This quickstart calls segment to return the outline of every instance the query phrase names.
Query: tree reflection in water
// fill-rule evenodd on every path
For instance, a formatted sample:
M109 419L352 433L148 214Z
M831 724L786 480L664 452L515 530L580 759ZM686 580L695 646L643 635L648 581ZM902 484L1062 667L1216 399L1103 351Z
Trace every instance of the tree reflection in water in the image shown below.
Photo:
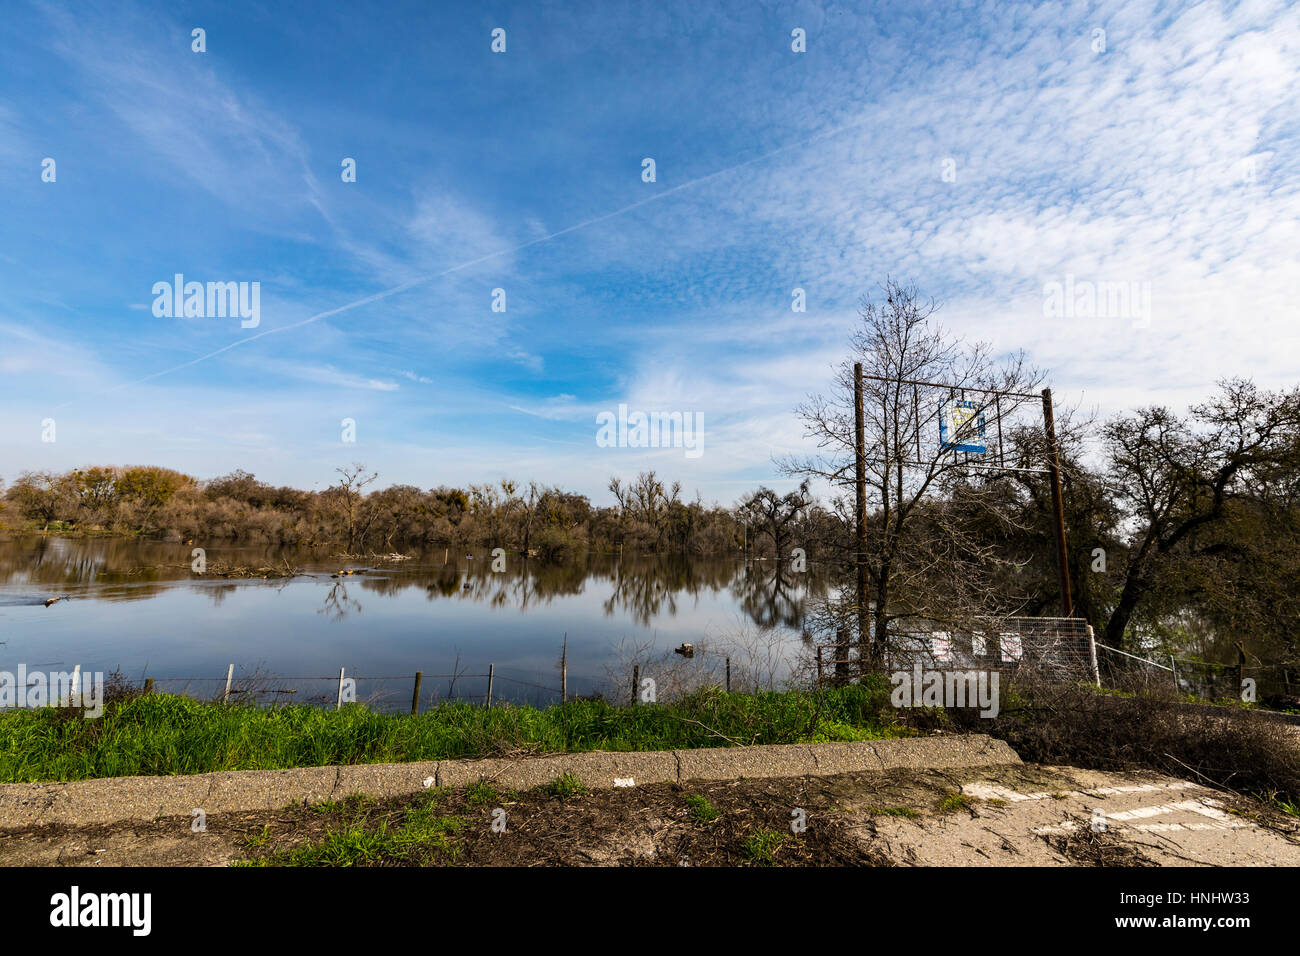
M811 562L806 572L795 573L786 562L745 560L734 554L718 556L579 554L562 561L543 561L507 554L505 571L493 572L490 550L444 562L442 550L401 562L351 561L345 565L362 571L348 581L331 581L320 612L336 620L363 610L360 602L348 595L348 585L382 597L421 587L429 600L466 600L525 611L565 598L602 590L605 615L625 614L642 627L663 616L672 616L710 596L724 592L737 602L744 616L759 626L803 629L809 603L826 593L827 581ZM42 537L0 541L0 584L37 596L81 596L114 602L144 600L178 586L199 588L216 604L240 588L268 585L261 580L213 580L192 574L190 544L122 539L73 539ZM322 578L346 566L328 552L253 546L207 548L207 560L247 566L270 566L286 562L306 570L308 575L278 582L276 587L321 586Z

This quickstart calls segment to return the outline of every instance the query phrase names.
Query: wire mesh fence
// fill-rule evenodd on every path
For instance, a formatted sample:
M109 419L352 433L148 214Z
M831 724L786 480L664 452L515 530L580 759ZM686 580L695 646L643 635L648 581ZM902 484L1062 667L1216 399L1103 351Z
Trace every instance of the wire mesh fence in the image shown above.
M1086 621L1070 618L1009 617L983 620L978 627L956 628L919 622L902 629L890 630L883 655L883 668L890 673L920 668L923 672L965 670L1033 673L1037 678L1055 682L1085 681L1099 684L1095 637ZM816 646L817 683L843 683L856 666L850 659L854 645L842 642Z
M1208 700L1241 700L1279 709L1300 709L1300 683L1293 668L1280 664L1251 661L1239 645L1236 663L1223 663L1174 655L1146 656L1099 644L1102 677L1106 686L1136 692L1167 691Z

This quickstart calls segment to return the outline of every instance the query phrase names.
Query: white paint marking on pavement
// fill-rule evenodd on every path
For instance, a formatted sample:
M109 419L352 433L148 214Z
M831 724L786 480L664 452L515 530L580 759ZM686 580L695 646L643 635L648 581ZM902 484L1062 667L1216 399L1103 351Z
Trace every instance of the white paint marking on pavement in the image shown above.
M962 790L969 795L982 799L1000 799L1009 802L1015 802L1053 798L1062 799L1066 798L1079 799L1090 796L1094 797L1138 793L1147 793L1176 790L1203 789L1199 784L1183 781L1177 781L1165 784L1148 784L1118 787L1103 787L1079 790L1022 794L999 785L981 784L964 784Z
M1226 830L1254 827L1253 823L1233 817L1215 806L1216 801L1187 800L1176 803L1135 808L1131 810L1108 812L1105 817L1108 824L1114 824L1180 812L1188 812L1211 818L1210 823L1132 823L1126 828L1143 832L1161 832ZM1036 828L1032 831L1037 834L1063 834L1078 829L1075 821L1066 821L1059 825ZM1119 830L1125 827L1115 826Z

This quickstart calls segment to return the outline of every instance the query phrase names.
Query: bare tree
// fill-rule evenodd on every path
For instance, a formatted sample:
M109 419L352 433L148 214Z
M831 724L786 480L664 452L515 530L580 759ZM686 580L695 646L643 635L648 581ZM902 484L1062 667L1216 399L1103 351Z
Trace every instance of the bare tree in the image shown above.
M526 492L518 495L513 499L519 516L518 520L521 542L522 555L526 559L529 555L533 531L540 504L547 495L547 489L534 481L529 481Z
M351 466L335 468L342 478L330 489L337 495L344 520L348 541L348 553L358 552L375 517L373 510L364 508L365 497L364 488L378 479L377 473L365 474L365 465L355 461Z
M629 532L652 543L656 551L662 548L674 511L680 504L681 482L675 482L668 488L653 470L639 474L634 482L624 485L617 476L610 479L608 487L618 501L620 533L625 537Z
M863 297L859 324L851 336L852 357L838 366L833 394L812 396L795 410L821 451L813 456L788 458L777 463L786 474L825 480L841 492L852 487L855 458L854 415L854 361L862 363L864 374L865 477L869 493L866 552L855 559L865 564L868 594L857 596L856 623L861 654L872 668L879 668L888 645L891 623L899 618L936 617L940 620L973 611L932 590L937 576L951 579L955 557L962 554L967 571L995 555L963 530L959 512L928 506L933 497L946 497L960 485L970 501L990 479L978 479L980 465L958 449L1035 399L1029 394L1042 379L1020 353L998 359L984 342L969 344L951 336L932 318L938 307L933 300L921 301L915 289L886 279L883 303ZM940 421L946 404L966 401L962 422L941 440Z

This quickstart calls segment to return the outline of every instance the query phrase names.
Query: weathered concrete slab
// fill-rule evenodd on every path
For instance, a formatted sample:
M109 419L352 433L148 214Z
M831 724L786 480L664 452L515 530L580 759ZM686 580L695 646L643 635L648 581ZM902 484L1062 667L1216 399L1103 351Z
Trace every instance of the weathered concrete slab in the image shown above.
M817 773L824 774L869 771L879 771L886 768L875 742L846 743L842 742L826 742L806 745L816 763ZM905 742L892 740L881 742L888 744L901 744Z
M636 782L675 782L678 778L678 762L671 752L646 752L638 753L590 752L510 760L497 759L446 761L440 765L437 782L442 787L460 787L483 781L499 788L519 790L549 784L568 772L593 789L614 787L616 780L632 780Z
M595 752L532 757L322 767L268 771L233 771L183 776L107 778L66 783L11 784L0 786L0 831L50 824L86 825L190 815L196 807L208 814L279 809L290 804L321 802L360 793L381 798L396 797L418 792L426 786L459 787L485 781L500 789L522 790L550 783L568 772L593 789L650 783L816 775L896 769L932 769L1020 764L1019 757L1003 742L981 735L957 735L858 742L755 746L635 753Z
M185 809L185 813L199 807L209 814L229 810L277 809L292 803L315 802L327 799L334 793L339 770L336 766L266 771L236 771L197 775L210 781L210 788L203 801ZM176 805L171 795L172 781L179 778L143 778L131 778L155 792L155 801L163 801L169 808Z
M944 735L872 742L873 746L881 761L881 769L936 769L1021 763L1020 758L1006 742L983 735Z
M375 764L346 766L335 768L338 773L332 792L332 799L338 799L358 792L378 798L398 797L422 789L425 781L433 778L435 782L441 765L446 762L413 762L406 764ZM317 802L309 797L306 802Z
M749 747L699 749L674 751L680 765L680 780L707 780L802 776L818 774L818 763L808 745L758 745Z

